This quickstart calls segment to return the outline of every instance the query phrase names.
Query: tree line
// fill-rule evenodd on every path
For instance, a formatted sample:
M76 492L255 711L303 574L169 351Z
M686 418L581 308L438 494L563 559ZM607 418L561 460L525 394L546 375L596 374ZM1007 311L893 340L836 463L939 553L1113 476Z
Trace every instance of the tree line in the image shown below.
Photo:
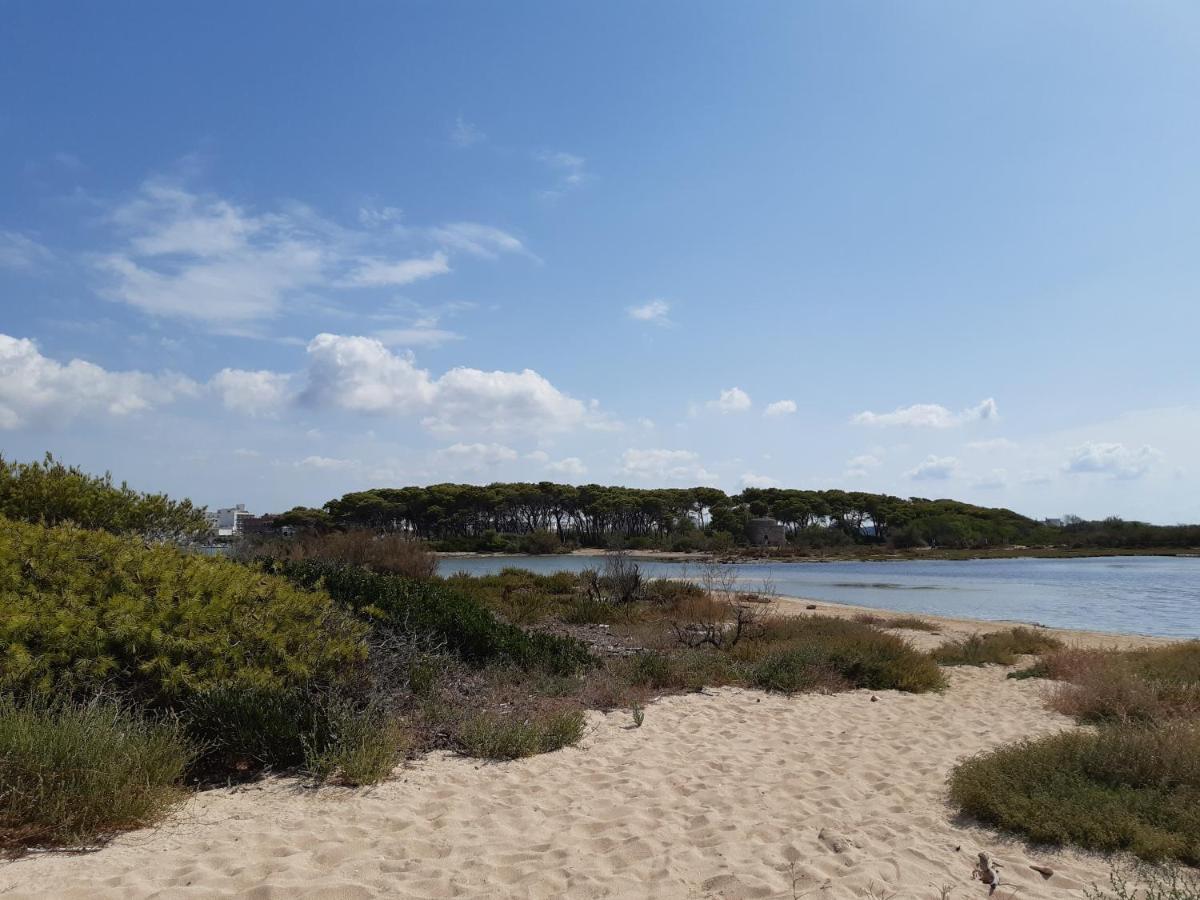
M579 486L540 482L479 485L445 483L421 487L381 488L349 493L326 503L322 509L295 508L278 519L276 523L315 528L365 527L384 532L398 532L435 542L444 549L512 549L513 540L539 536L564 545L603 547L618 544L634 548L705 549L746 543L750 518L767 516L783 524L789 544L799 547L831 547L841 545L885 545L895 547L975 548L1048 545L1134 547L1194 546L1200 542L1200 526L1157 526L1112 519L1089 524L1068 516L1062 525L1041 522L1007 509L983 507L948 499L908 498L856 491L750 488L733 495L712 487L644 489L590 484Z

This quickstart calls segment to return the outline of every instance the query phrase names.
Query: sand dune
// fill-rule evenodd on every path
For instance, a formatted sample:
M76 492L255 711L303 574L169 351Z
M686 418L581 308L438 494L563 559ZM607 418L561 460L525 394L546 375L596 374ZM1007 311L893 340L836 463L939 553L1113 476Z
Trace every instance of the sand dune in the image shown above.
M943 695L908 695L891 692L782 696L732 689L662 699L648 707L643 728L633 729L628 713L592 714L590 733L579 748L500 765L436 754L397 770L394 780L369 791L302 790L289 780L271 780L243 789L204 792L161 828L127 834L99 852L77 855L39 854L0 866L0 892L12 897L366 897L941 898L985 897L987 889L970 878L976 852L986 849L1004 866L1000 898L1082 898L1084 887L1107 876L1107 863L1083 853L1038 851L956 820L944 800L944 781L957 759L1018 738L1074 727L1043 705L1044 682L1006 680L1004 669L951 669L951 689ZM1029 864L1050 865L1056 873L1046 882Z

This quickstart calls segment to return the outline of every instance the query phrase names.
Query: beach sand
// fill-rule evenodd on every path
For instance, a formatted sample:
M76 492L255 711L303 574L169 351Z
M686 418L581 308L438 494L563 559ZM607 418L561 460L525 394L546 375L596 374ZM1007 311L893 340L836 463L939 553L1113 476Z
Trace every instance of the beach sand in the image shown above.
M945 780L957 760L1001 744L1076 726L1043 705L1047 682L1007 680L1005 668L949 669L950 687L944 694L910 695L888 691L783 697L733 688L664 698L647 706L643 727L633 728L629 712L590 713L588 734L578 747L501 765L436 753L397 769L393 779L371 790L306 789L285 778L198 794L159 828L125 834L97 852L35 854L0 866L0 893L7 897L98 898L275 897L786 898L985 898L988 892L970 876L977 852L986 851L1003 865L1000 898L1073 898L1107 877L1107 861L1084 853L1037 849L957 819L945 800ZM998 625L928 616L944 633L902 632L922 647ZM1119 646L1158 643L1152 639L1059 632L1073 644ZM817 612L851 616L864 610L819 603ZM782 613L806 614L802 601L779 603ZM1055 873L1047 882L1030 864L1049 866Z

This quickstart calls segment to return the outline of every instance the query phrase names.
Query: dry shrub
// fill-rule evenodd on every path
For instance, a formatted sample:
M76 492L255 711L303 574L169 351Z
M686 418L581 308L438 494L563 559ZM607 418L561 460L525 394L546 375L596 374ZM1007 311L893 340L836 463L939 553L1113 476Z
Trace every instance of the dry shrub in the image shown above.
M853 617L855 622L886 629L896 629L915 630L933 633L938 632L938 626L926 620L913 616L905 616L887 617L872 613L863 613Z
M1050 678L1066 683L1052 696L1052 704L1057 710L1086 722L1160 722L1172 719L1200 717L1200 641L1190 641L1166 646L1132 651L1062 650L1048 655L1024 674Z
M321 534L311 533L289 538L272 539L251 549L252 554L267 556L284 562L299 562L309 560L331 561L363 566L377 573L397 575L419 579L430 579L437 573L438 559L425 542L396 534L379 534L367 529L354 529Z

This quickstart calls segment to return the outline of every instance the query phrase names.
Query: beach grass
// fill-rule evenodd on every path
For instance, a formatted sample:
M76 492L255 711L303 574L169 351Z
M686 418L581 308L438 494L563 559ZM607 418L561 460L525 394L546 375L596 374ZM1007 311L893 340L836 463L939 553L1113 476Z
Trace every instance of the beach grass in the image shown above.
M973 635L960 640L948 642L933 651L933 657L938 664L947 666L996 664L1006 666L1014 665L1022 655L1038 654L1062 648L1062 641L1031 627L1018 626L1008 630Z

